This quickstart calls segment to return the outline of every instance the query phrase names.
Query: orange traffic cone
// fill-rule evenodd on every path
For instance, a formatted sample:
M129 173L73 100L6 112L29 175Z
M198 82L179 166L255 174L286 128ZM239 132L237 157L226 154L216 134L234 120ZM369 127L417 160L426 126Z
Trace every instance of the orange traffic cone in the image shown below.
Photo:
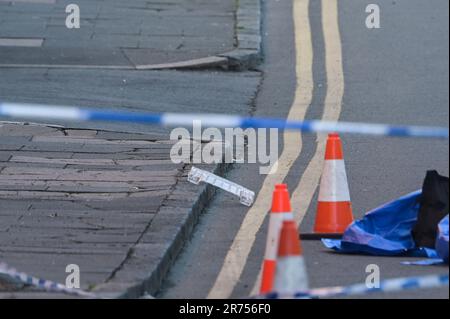
M334 133L328 135L326 150L324 167L320 185L320 190L314 232L325 234L342 234L346 229L354 220L352 212L352 208L345 166L342 143L338 134Z
M300 291L304 291L308 290L308 281L304 259L302 255L302 250L295 221L291 220L292 221L284 221L283 224L280 236L280 241L276 271L275 286L274 284L275 291L281 294L291 294Z
M266 245L265 258L263 266L262 279L260 290L261 294L265 294L271 292L273 289L276 267L277 252L279 245L279 238L282 226L284 220L293 220L293 217L287 185L283 184L278 184L275 188L273 195L272 207L270 216L268 236Z

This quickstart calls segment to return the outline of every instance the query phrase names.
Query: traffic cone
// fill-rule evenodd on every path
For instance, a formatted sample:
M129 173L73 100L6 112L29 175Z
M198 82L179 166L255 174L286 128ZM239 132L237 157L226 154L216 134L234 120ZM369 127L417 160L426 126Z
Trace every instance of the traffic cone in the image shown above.
M280 243L278 251L278 255L274 288L276 292L282 295L285 294L290 294L301 291L306 291L309 287L305 264L302 254L302 250L295 221L291 220L283 221L283 224L280 236Z
M334 133L328 135L326 150L324 167L321 179L316 219L314 229L314 233L329 234L342 234L346 229L354 220L352 212L352 208L345 166L342 143L338 133Z
M293 220L293 217L288 189L286 184L280 184L275 187L273 195L272 207L270 215L269 228L266 245L265 258L263 266L262 278L260 290L261 294L265 294L273 291L273 285L275 277L277 254L279 243L280 234L284 219L285 220Z

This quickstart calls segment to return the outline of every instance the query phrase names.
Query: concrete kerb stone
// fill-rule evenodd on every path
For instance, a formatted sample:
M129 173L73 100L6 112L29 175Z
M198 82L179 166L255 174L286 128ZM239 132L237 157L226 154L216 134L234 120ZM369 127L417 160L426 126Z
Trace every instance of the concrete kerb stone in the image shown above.
M218 67L240 71L256 68L263 60L262 43L262 0L237 0L236 24L235 28L236 34L237 47L233 51L224 53L219 55L205 58L187 61L169 64L142 66L136 66L136 68L142 70L149 69L188 69L209 68Z
M263 58L262 47L262 0L237 0L238 4L236 16L236 28L237 48L230 52L219 55L228 59L228 65L230 69L244 70L254 68L261 63Z
M97 286L93 292L121 298L132 299L140 298L145 295L154 295L160 290L161 286L169 271L185 244L190 238L200 216L215 194L215 188L207 184L203 184L199 186L191 185L186 181L180 181L172 192L176 194L176 199L167 198L167 205L163 204L160 211L139 241L130 252L129 257L107 283ZM217 164L212 172L222 177L232 164ZM183 201L180 197L184 193L191 203L190 207L174 205L169 202L174 201ZM194 198L189 188L198 189Z
M157 70L178 69L193 69L216 68L226 68L229 63L228 59L226 57L216 56L212 56L210 57L202 58L185 61L164 64L148 65L137 65L134 67L138 70Z
M237 0L236 23L235 27L237 46L235 50L214 56L181 62L155 65L146 65L136 66L136 69L141 70L181 69L188 69L221 68L241 71L255 68L261 63L263 58L262 47L262 0Z

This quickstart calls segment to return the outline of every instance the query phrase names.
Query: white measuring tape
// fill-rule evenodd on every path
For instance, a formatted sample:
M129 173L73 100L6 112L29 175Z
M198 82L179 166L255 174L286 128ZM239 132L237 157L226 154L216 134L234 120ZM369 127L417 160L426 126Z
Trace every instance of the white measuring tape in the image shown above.
M188 176L188 181L192 183L197 185L201 182L205 182L228 192L237 196L240 198L240 203L244 205L249 207L253 204L255 197L255 193L252 191L242 186L227 180L209 172L193 167L192 168Z

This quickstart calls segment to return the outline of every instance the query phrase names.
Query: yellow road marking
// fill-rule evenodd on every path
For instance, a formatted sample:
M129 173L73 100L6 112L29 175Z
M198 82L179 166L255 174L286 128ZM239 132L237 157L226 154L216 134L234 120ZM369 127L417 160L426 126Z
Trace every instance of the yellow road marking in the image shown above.
M327 90L324 107L323 120L334 121L338 120L342 110L342 101L344 93L344 80L341 39L339 28L338 9L338 5L337 0L324 0L322 3L322 22L324 37L326 57ZM304 218L309 207L320 180L323 165L326 141L326 135L319 135L317 142L317 148L313 157L305 170L297 187L292 194L291 198L295 221L300 225ZM258 294L262 275L260 271L255 285L252 290L252 295Z
M326 57L327 91L324 108L324 113L322 119L326 121L338 121L342 110L342 101L345 87L343 66L341 37L339 27L338 0L326 0L322 2L322 22L324 37ZM316 152L303 174L299 183L292 195L292 205L296 222L300 225L307 211L319 183L323 165L326 140L326 135L320 135L318 138Z
M300 132L284 132L284 146L283 151L278 161L278 170L273 174L267 176L254 204L248 212L228 252L221 270L214 285L209 293L208 298L229 298L235 286L238 282L246 264L247 259L255 241L256 235L261 227L270 209L272 193L275 185L283 181L301 152L302 146L302 140ZM296 45L296 67L297 85L294 102L288 115L288 120L304 120L307 110L312 100L314 84L312 67L313 63L313 52L309 16L309 0L294 0L294 13Z

